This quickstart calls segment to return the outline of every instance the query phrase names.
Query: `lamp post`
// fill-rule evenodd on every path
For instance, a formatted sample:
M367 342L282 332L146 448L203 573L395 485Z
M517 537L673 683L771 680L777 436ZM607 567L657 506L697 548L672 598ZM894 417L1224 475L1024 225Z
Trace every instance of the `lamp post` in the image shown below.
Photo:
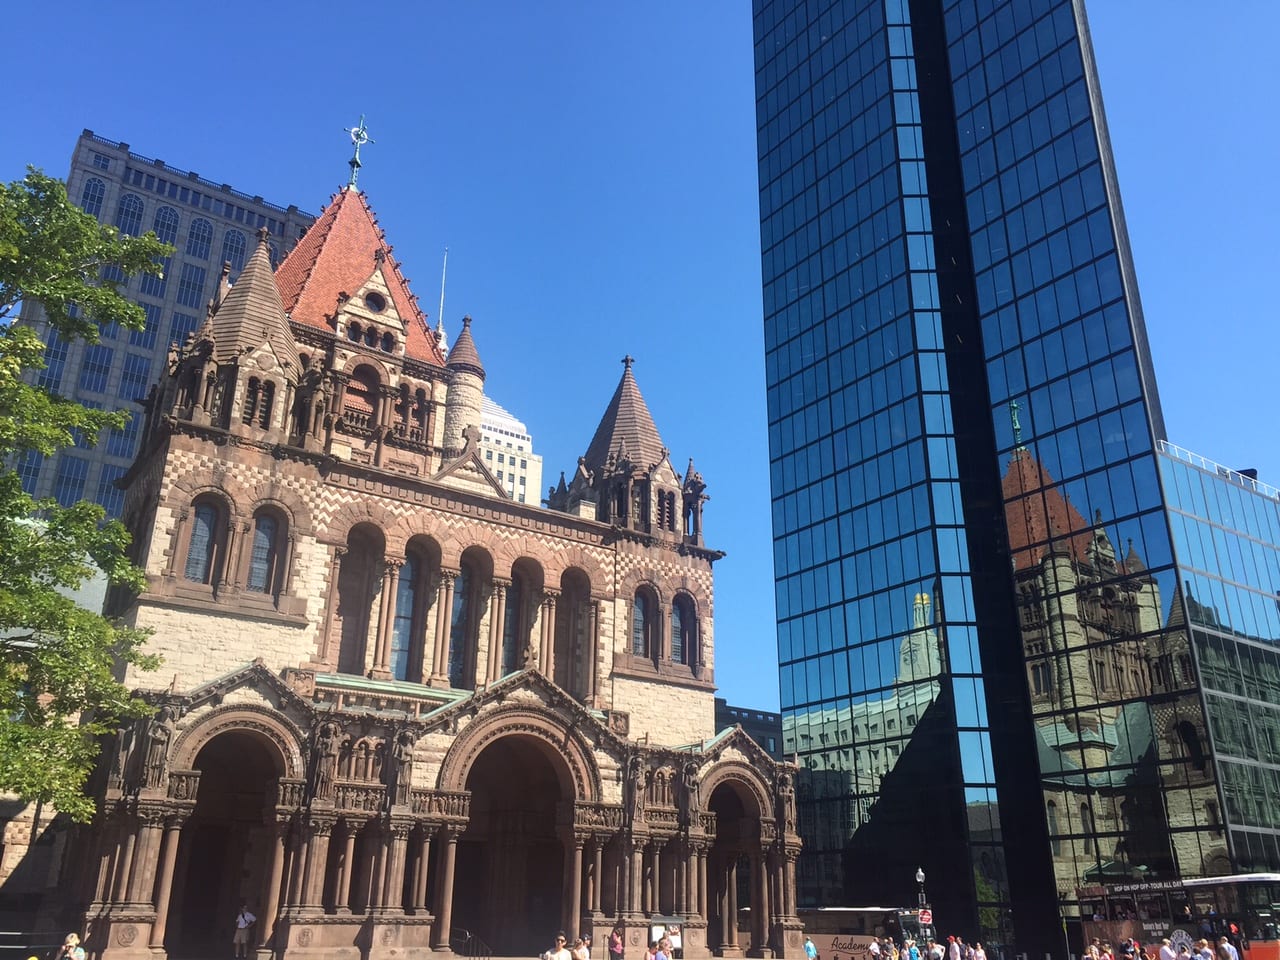
M927 901L924 887L925 879L925 874L922 868L918 867L915 875L915 879L918 885L918 905L922 908L926 907Z

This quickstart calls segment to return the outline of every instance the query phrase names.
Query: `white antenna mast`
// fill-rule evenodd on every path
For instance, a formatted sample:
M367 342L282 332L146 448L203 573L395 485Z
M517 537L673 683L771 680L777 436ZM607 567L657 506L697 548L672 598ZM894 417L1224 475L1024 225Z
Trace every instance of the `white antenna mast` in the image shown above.
M448 248L444 248L444 258L443 262L440 301L436 332L438 342L441 352L447 356L448 346L444 323L445 281L446 281Z

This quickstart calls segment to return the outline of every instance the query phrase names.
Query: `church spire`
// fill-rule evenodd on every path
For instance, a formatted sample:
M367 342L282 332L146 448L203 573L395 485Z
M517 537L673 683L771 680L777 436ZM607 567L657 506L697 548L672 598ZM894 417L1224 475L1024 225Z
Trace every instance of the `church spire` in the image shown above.
M358 177L361 166L360 153L361 147L366 144L376 142L369 136L365 123L364 115L362 114L358 124L354 127L346 130L350 137L353 144L353 156L348 163L351 169L348 187L354 191L358 191Z
M290 331L270 261L270 249L266 227L258 231L258 244L239 277L221 299L209 323L216 346L216 357L221 362L232 361L267 344L288 373L295 376L299 373L300 365L296 344Z
M609 457L623 449L634 465L646 471L665 458L665 447L631 370L635 359L629 355L622 359L624 370L622 377L589 445L584 460L589 470L598 472L607 462Z

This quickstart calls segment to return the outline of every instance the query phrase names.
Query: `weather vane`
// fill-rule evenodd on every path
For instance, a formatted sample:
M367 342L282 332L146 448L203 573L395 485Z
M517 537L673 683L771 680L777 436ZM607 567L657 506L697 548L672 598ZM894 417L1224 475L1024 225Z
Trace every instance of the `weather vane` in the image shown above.
M369 135L365 123L364 115L362 114L357 126L346 129L354 146L353 158L348 162L351 169L349 185L352 189L357 189L358 174L361 166L360 153L361 147L366 144L376 142Z

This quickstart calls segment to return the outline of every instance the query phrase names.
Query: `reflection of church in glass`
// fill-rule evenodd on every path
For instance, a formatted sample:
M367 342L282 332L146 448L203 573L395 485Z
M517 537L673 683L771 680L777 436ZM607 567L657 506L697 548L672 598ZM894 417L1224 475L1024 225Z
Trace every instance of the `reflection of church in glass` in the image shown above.
M1025 447L1012 454L1004 479L1006 518L1054 869L1060 891L1111 879L1162 879L1225 872L1229 869L1207 740L1180 597L1162 595L1161 584L1148 570L1131 540L1121 557L1099 514L1089 523Z
M942 647L929 593L916 593L912 605L912 630L898 643L893 685L883 692L866 696L838 709L816 707L800 720L788 713L783 720L784 750L809 752L807 765L800 770L799 792L802 833L822 864L818 876L808 875L799 878L805 902L830 902L843 896L845 850L853 835L870 823L880 801L884 780L893 772L922 718L939 697L944 663Z

